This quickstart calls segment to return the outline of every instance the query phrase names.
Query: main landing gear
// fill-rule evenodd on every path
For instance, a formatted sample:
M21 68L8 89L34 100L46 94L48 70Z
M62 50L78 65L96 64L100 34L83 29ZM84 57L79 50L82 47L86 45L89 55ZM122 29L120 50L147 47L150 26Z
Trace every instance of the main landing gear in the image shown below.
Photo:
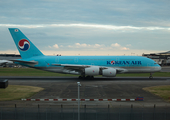
M149 79L153 79L152 73L150 73Z
M78 79L93 79L95 77L93 76L88 76L82 75L78 77L80 78Z

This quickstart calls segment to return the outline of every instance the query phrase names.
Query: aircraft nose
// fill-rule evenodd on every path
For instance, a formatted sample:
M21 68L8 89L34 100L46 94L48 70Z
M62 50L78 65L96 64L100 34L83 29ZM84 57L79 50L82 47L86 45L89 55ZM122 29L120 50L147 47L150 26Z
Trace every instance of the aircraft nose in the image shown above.
M157 71L161 71L162 67L161 69L161 66L159 66L155 69L157 69Z

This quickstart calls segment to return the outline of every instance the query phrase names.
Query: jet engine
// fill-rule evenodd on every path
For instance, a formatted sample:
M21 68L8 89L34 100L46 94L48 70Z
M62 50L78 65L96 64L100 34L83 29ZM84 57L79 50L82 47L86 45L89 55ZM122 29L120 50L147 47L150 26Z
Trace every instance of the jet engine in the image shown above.
M102 71L102 75L106 77L115 77L116 75L116 69L110 68L106 69L103 69Z
M100 68L97 66L90 66L92 67L85 68L85 75L94 76L95 75L99 75Z

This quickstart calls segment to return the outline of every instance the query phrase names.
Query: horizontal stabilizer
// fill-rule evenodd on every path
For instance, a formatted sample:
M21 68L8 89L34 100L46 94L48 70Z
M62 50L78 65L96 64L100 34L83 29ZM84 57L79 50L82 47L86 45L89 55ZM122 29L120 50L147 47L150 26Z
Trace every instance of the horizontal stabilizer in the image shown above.
M22 63L26 64L30 64L35 65L39 63L36 61L29 61L17 60L10 60L10 61Z

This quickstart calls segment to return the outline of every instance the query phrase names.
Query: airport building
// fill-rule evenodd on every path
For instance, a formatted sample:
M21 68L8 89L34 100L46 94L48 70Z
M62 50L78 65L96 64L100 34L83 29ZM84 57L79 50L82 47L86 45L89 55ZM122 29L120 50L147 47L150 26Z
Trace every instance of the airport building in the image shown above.
M152 59L160 65L162 66L169 65L170 65L170 51L165 52L157 53L143 54L142 56Z
M0 60L6 60L17 59L21 59L21 56L20 55L12 54L0 54Z

